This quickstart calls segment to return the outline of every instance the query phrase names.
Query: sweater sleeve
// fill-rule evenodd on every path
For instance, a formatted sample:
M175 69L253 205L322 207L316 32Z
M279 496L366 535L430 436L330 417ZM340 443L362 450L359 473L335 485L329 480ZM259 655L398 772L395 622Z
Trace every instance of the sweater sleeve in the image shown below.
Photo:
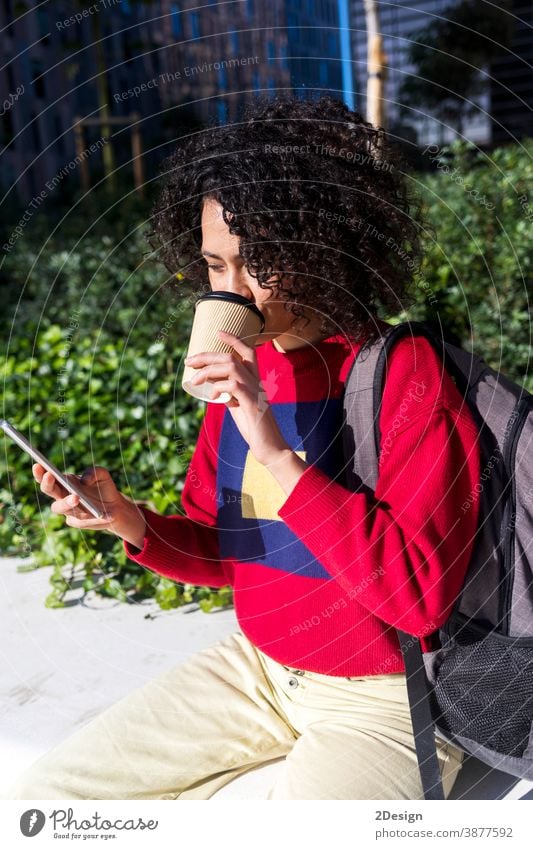
M479 432L472 416L451 379L443 371L441 361L425 339L399 341L390 359L380 414L381 450L376 491L365 488L353 493L312 465L307 468L277 513L352 598L388 624L420 637L436 630L448 618L465 576L479 519L477 499L468 510L461 509L480 477Z
M224 410L217 405L208 404L191 461L187 473L181 500L186 515L163 516L142 506L146 521L146 531L141 550L124 541L125 551L130 559L163 576L182 582L213 587L219 587L232 583L232 577L219 558L216 497L216 462L221 421Z

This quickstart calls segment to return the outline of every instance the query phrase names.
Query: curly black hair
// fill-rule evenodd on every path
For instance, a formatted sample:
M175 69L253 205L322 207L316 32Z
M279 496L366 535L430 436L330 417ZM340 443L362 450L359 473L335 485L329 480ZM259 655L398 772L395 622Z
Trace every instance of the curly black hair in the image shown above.
M377 334L375 319L398 314L410 302L410 287L420 259L421 203L412 195L404 170L404 157L382 128L375 128L340 101L330 96L305 101L290 95L273 99L258 98L235 124L213 125L184 137L162 167L163 185L153 211L149 243L171 274L181 271L185 275L184 286L209 290L207 267L200 254L202 203L209 197L220 202L229 232L240 237L239 250L249 274L255 277L261 287L274 289L274 297L291 300L285 306L300 317L304 305L320 313L323 332L351 334L371 341Z

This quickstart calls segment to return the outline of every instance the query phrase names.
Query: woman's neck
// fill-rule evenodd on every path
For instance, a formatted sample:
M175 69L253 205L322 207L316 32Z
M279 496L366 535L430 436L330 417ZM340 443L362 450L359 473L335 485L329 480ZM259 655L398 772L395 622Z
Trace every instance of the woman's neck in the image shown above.
M316 344L326 338L328 337L323 332L321 335L315 334L314 338L303 338L296 336L289 336L286 334L276 337L272 340L274 347L280 352L285 352L302 348L304 346Z
M285 352L298 349L308 345L313 345L318 343L329 336L330 334L322 331L317 321L314 323L310 323L303 328L285 332L273 338L272 342L276 350L281 352Z

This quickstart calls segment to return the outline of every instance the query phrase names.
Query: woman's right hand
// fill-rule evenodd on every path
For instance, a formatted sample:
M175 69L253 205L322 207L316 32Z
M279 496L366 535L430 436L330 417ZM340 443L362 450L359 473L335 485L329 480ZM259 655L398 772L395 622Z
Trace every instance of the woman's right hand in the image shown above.
M43 493L54 499L51 508L52 512L66 516L66 524L75 528L95 530L108 530L138 548L142 548L146 525L144 515L138 506L120 493L107 470L98 466L88 468L80 475L65 475L76 482L91 501L101 506L105 513L105 518L96 518L81 504L78 496L70 493L48 472L39 463L32 465L33 474Z

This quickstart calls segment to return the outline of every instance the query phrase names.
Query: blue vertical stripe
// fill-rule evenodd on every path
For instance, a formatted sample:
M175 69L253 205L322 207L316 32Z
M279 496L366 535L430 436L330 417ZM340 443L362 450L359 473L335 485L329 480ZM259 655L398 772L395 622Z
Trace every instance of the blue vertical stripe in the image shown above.
M351 51L349 21L349 0L338 0L338 9L341 63L342 73L343 95L344 102L352 111L355 107L355 100L353 88L352 58Z

